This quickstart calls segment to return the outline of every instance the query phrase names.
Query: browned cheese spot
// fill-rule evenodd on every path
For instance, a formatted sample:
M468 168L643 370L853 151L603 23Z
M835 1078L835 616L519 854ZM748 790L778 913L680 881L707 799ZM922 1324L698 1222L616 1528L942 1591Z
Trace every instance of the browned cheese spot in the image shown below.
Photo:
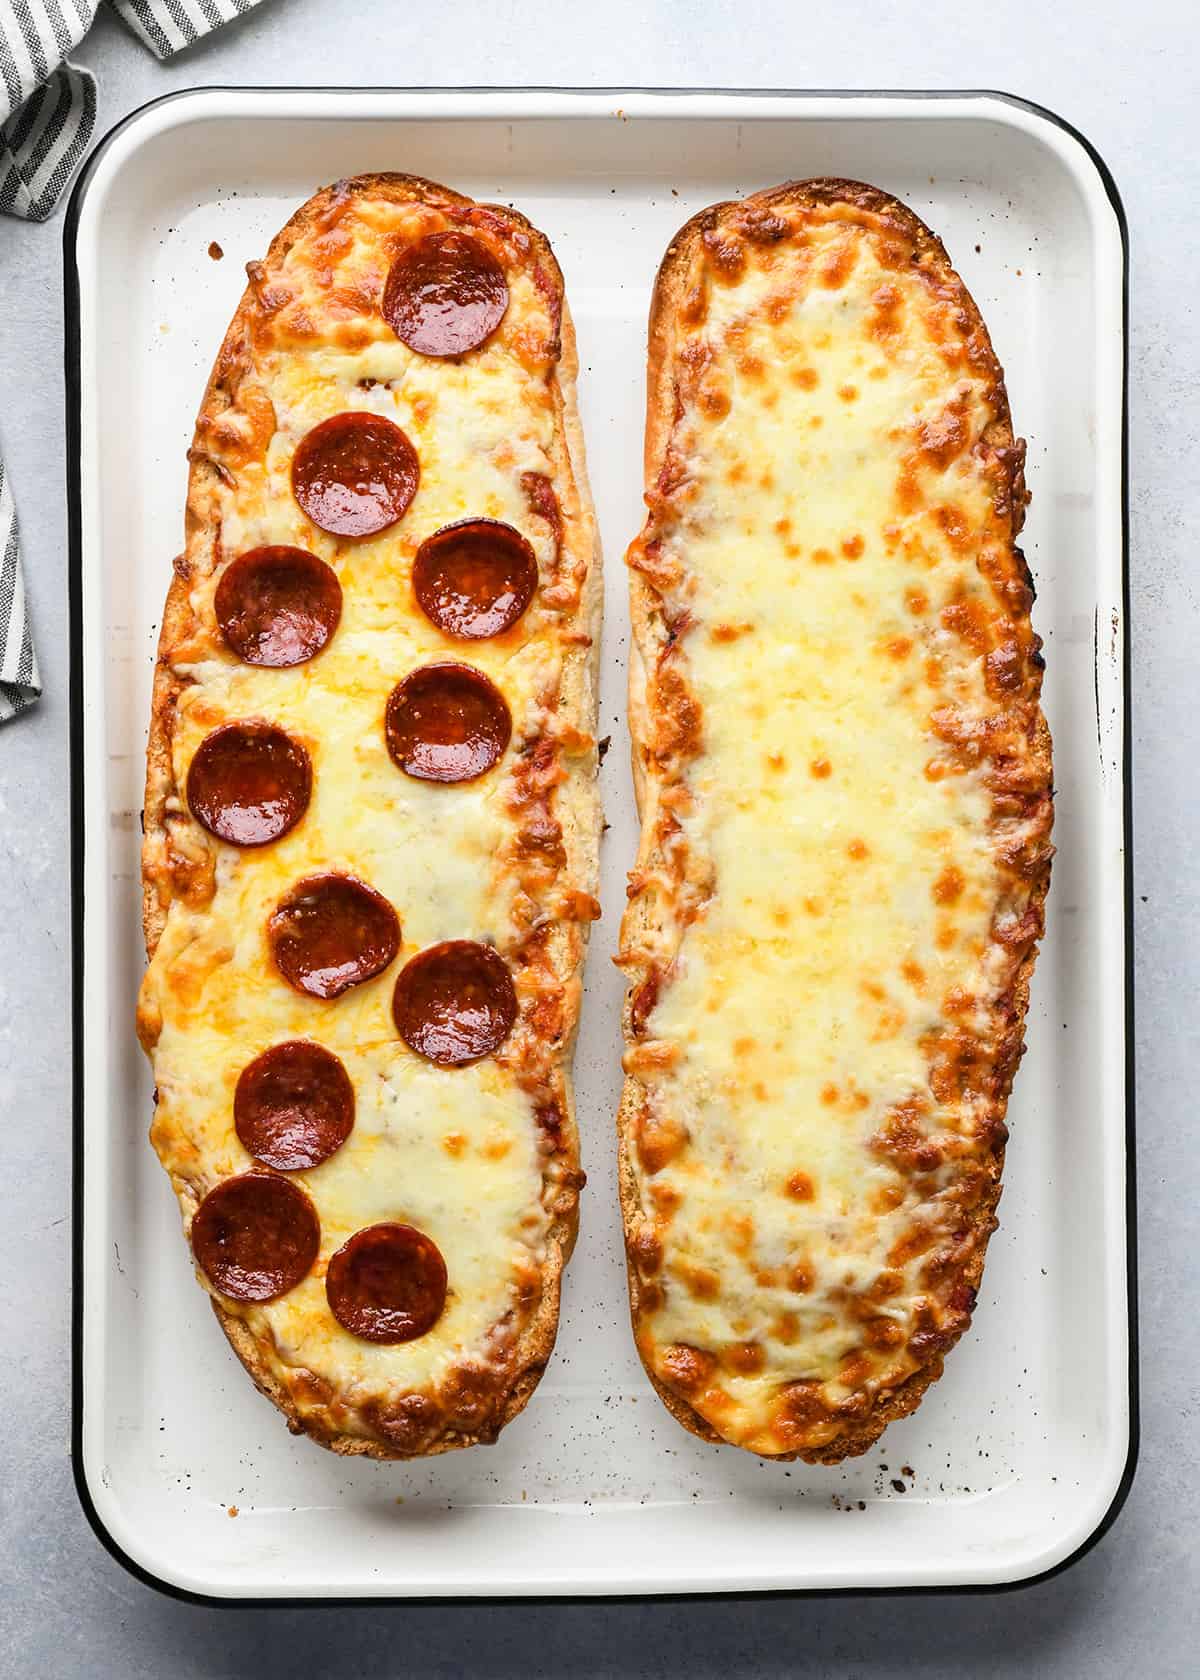
M886 282L874 292L867 318L867 330L870 336L884 343L898 336L902 329L903 295L898 287ZM874 376L880 370L872 370Z
M821 1385L815 1381L804 1381L791 1384L781 1392L775 1419L776 1432L785 1447L802 1444L813 1429L827 1418L828 1411L821 1394Z
M810 1175L802 1171L796 1171L791 1174L786 1182L785 1189L787 1196L791 1199L801 1202L808 1202L813 1200L815 1196L815 1185Z
M673 1386L687 1393L695 1393L709 1380L716 1366L714 1355L684 1344L674 1344L663 1348L659 1354L657 1364L660 1376Z
M752 1247L755 1233L754 1221L750 1215L745 1213L731 1212L724 1216L721 1223L733 1251L744 1257L749 1254Z
M961 549L969 545L971 539L969 524L963 512L955 503L941 504L933 510L933 517L946 538L953 547Z
M960 870L952 865L948 865L941 872L933 884L932 895L936 903L947 906L956 903L963 893L965 886L965 880Z
M701 279L685 293L680 305L680 319L683 324L693 327L701 325L706 317L708 306L708 294L705 282Z
M959 399L950 403L939 417L921 423L918 429L920 441L919 452L925 463L943 471L961 454L968 441L968 428L963 412L966 399Z
M988 653L985 660L985 685L990 698L1001 698L1022 688L1025 679L1023 654L1019 645L1015 639L1010 638Z
M899 1238L889 1251L888 1258L894 1266L905 1266L926 1251L933 1244L934 1236L932 1232L921 1227L915 1227Z
M678 1208L682 1200L682 1194L678 1189L664 1182L658 1181L647 1186L646 1194L658 1213L665 1218L669 1218Z
M770 1335L776 1340L785 1345L789 1345L795 1342L800 1332L800 1326L798 1318L793 1313L782 1313L772 1323L770 1327Z
M840 1382L850 1388L859 1388L872 1373L872 1360L860 1352L852 1351L843 1360L838 1373Z
M710 418L716 420L722 419L729 413L731 406L731 397L727 388L714 380L706 380L701 385L697 394L697 403L703 413Z
M910 459L906 459L901 465L897 478L895 491L896 503L903 513L913 513L920 503L920 492L914 465Z
M973 995L960 986L955 985L948 988L943 998L942 1005L943 1012L947 1015L952 1017L970 1013L973 1009L976 1001Z
M709 261L718 279L726 283L732 283L740 277L745 266L746 257L745 248L740 240L720 228L706 229L702 236L702 242Z
M725 1349L724 1358L726 1364L740 1375L749 1377L758 1374L764 1367L766 1360L765 1350L759 1343L749 1342L733 1343Z
M989 616L979 600L958 600L944 607L940 615L943 626L952 633L958 636L975 652L983 653L990 643L989 626Z
M899 1347L905 1341L905 1333L901 1325L891 1319L884 1317L878 1317L868 1321L864 1327L864 1338L871 1347L880 1351L892 1350Z
M652 1276L660 1270L663 1262L663 1249L661 1241L655 1230L650 1225L642 1224L631 1238L630 1246L640 1271L647 1276Z
M655 679L656 691L656 706L659 722L657 746L662 756L667 757L677 754L691 759L699 752L701 736L701 712L698 704L688 691L684 677L669 658L665 657L660 662Z
M648 1174L657 1173L680 1155L688 1140L687 1130L682 1122L669 1115L660 1115L647 1104L643 1109L638 1125L636 1146L641 1167Z
M929 1110L929 1102L922 1094L916 1093L886 1110L883 1121L871 1140L870 1146L874 1152L907 1171L931 1171L941 1163L943 1152L936 1140L928 1136L923 1127L923 1121Z
M857 262L858 247L856 242L850 237L841 241L826 257L818 269L818 280L823 287L833 290L843 288Z
M881 231L875 239L875 249L880 266L894 271L907 267L914 261L915 253L911 236L908 230L895 222L885 220Z
M681 1260L674 1265L673 1269L690 1296L699 1300L715 1300L720 1292L720 1277L716 1270Z
M903 1274L898 1271L890 1268L881 1271L868 1292L871 1298L876 1301L884 1301L892 1298L903 1291L904 1283ZM899 1199L904 1200L902 1191Z
M870 1035L872 1042L883 1042L898 1035L905 1025L906 1017L902 1010L893 1005L880 1010L876 1024Z
M773 245L786 238L790 230L790 223L776 212L764 206L744 204L736 209L734 214L737 225L746 238L759 245Z
M651 1315L661 1310L665 1299L663 1290L657 1283L653 1283L642 1280L639 1292L639 1307L644 1314Z

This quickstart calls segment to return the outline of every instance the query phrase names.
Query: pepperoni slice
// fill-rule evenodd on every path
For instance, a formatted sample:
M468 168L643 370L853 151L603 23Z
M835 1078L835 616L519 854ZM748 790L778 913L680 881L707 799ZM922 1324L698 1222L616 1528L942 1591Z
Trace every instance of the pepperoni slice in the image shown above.
M428 618L446 634L463 639L481 639L499 635L516 623L530 603L538 582L538 566L532 547L511 525L491 519L474 519L447 525L422 542L413 564L413 585L418 603Z
M509 290L503 269L485 246L476 239L459 231L433 232L407 248L393 261L382 297L381 312L388 325L409 348L425 356L456 357L479 347L497 329L508 307Z
M447 1271L443 1257L433 1240L412 1226L398 1223L380 1223L358 1231L330 1258L326 1279L326 1294L333 1315L351 1334L372 1343L391 1344L406 1342L424 1335L436 1322L444 1309L447 1291Z
M350 876L333 872L301 879L279 903L268 921L268 935L275 963L286 980L298 991L324 999L335 999L350 987L372 979L391 963L400 945L400 924L393 907L375 889Z
M297 446L292 465L293 496L312 522L326 532L346 538L373 535L395 524L406 512L416 492L420 475L418 456L406 434L390 420L373 414L354 411L335 415L310 430Z
M278 839L300 822L310 802L312 778L311 763L306 749L281 729L261 721L244 721L225 725L211 732L196 751L187 774L187 802L194 816L212 835L233 845L254 848Z
M392 690L385 713L385 733L389 753L399 768L414 779L447 783L473 780L490 770L501 759L511 737L512 721L508 706L498 689L482 672L464 664L442 663L418 668Z
M193 1217L190 1236L195 1258L217 1291L236 1300L269 1301L286 1293L302 1281L316 1260L320 1241L320 1223L312 1201L298 1185L274 1175L254 1172L222 1181L205 1198Z
M325 562L304 549L286 546L265 546L246 551L226 568L215 591L214 609L225 640L236 655L250 665L278 668L302 664L320 652L336 630L342 610L342 591L335 573Z
M517 1000L509 968L493 948L470 941L448 941L428 948L409 961L397 978L393 998L393 1015L399 1035L421 1057L443 1066L462 1066L496 1052L511 1030L517 1014Z
M237 1082L234 1100L235 1129L246 1150L260 1162L284 1172L312 1168L332 1156L354 1128L355 1090L340 1058L313 1041L294 1040L272 1046L244 1068Z

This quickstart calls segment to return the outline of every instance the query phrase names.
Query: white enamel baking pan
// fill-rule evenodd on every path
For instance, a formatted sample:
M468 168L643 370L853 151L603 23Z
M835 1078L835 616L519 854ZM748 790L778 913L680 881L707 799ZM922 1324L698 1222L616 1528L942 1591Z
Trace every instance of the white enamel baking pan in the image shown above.
M172 1591L217 1599L292 1600L974 1586L1028 1580L1077 1555L1114 1515L1132 1471L1127 1058L1128 955L1123 486L1124 245L1119 200L1089 145L1052 115L993 95L206 90L171 96L136 113L101 143L77 187L67 229L69 422L71 427L75 826L76 1332L75 1461L80 1494L100 1537L135 1571ZM131 1017L143 961L137 882L142 766L155 631L182 525L186 447L209 365L243 285L243 266L320 182L386 167L428 175L480 197L515 202L548 234L561 261L579 334L583 420L609 567L601 733L613 736L605 767L604 917L595 934L577 1067L587 1186L556 1353L535 1399L495 1446L414 1464L349 1463L293 1438L237 1365L192 1276L173 1197L146 1141L152 1090ZM870 180L907 200L943 237L990 324L1029 453L1028 554L1036 577L1056 759L1058 856L1023 1065L1013 1101L1006 1190L974 1327L919 1411L865 1458L836 1469L773 1464L691 1438L668 1417L644 1380L629 1333L613 1166L621 979L610 963L635 838L623 706L627 626L622 548L640 524L644 331L650 285L669 236L700 206L789 178L828 173Z

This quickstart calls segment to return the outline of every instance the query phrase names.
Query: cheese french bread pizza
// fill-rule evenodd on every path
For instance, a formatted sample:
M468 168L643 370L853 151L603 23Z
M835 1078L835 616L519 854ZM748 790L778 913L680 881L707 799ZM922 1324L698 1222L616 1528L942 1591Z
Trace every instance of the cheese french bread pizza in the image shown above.
M587 928L595 913L598 826L593 728L599 562L575 401L576 351L560 273L547 242L521 216L402 174L374 174L336 183L300 208L258 263L214 365L191 447L185 543L166 602L154 688L145 808L144 921L150 959L137 1018L157 1084L152 1140L178 1196L198 1275L237 1354L292 1427L343 1453L406 1458L489 1440L524 1406L554 1345L561 1271L574 1242L580 1171L568 1074Z
M652 1381L673 1415L695 1433L767 1455L831 1463L868 1449L889 1422L913 1411L971 1317L999 1195L1007 1099L1018 1060L1050 866L1051 760L1029 574L1016 543L1027 499L1001 371L979 313L937 239L901 203L861 183L823 179L788 185L700 213L673 241L659 274L650 321L645 530L629 550L636 646L630 681L635 770L643 828L623 931L622 959L630 982L619 1160L636 1340Z

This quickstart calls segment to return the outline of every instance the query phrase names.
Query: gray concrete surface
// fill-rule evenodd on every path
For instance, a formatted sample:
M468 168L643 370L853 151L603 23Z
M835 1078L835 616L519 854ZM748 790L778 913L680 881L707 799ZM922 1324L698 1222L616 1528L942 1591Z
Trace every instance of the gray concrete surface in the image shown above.
M470 0L425 7L384 0L270 0L253 16L164 69L109 20L98 25L79 55L100 78L100 133L137 104L169 89L207 83L592 84L999 87L1050 105L1082 128L1106 155L1124 195L1132 234L1131 453L1143 1427L1141 1467L1125 1511L1108 1537L1080 1564L1047 1584L1004 1595L817 1601L227 1612L174 1603L128 1578L97 1544L77 1504L69 1466L70 1137L67 672L60 217L43 228L0 223L0 430L17 495L46 697L35 713L0 733L0 1328L0 1676L142 1677L261 1676L750 1674L1124 1677L1139 1670L1160 1679L1200 1673L1196 1504L1198 1327L1193 1073L1200 916L1189 840L1198 812L1194 746L1200 698L1196 546L1200 493L1196 51L1194 8L1182 0L1013 0L977 11L958 0L603 0Z

